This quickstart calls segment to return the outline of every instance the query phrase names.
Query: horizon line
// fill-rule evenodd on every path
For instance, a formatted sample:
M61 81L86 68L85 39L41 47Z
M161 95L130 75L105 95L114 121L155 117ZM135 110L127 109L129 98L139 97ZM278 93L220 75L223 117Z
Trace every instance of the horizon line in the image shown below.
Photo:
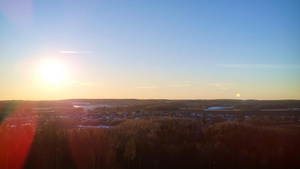
M0 99L0 101L59 101L76 100L165 100L184 101L188 101L205 100L233 100L250 101L248 100L257 101L300 101L300 99L238 99L240 98L232 99L225 99L227 98L221 99L166 99L148 98L139 99L137 98L70 98L66 99L43 99L39 100L33 99L8 99L4 100Z

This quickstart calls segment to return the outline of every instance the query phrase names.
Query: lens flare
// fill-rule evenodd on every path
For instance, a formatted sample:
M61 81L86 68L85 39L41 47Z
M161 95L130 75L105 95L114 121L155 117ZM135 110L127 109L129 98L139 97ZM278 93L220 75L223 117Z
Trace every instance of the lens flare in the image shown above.
M20 110L17 108L21 105L17 105L6 111L7 115L5 119L4 119L0 123L0 168L14 168L19 169L23 168L25 162L30 150L35 134L37 122L36 114L34 112L29 115L23 116L19 116Z

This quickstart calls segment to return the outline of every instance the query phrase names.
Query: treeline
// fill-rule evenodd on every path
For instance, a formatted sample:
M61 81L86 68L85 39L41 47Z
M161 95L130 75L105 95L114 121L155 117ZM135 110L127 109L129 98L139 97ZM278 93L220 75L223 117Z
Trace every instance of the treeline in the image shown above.
M300 109L300 100L236 100L225 100L227 99L219 100L148 100L126 99L68 99L70 100L46 101L21 101L23 100L15 101L0 101L0 113L2 113L10 107L13 107L20 110L41 107L73 107L73 102L84 102L92 104L99 104L108 105L110 106L96 108L97 111L155 111L188 110L202 110L210 107L223 106L227 107L232 105L234 109L249 110L272 109Z
M300 132L299 128L267 127L264 126L258 127L245 123L232 122L226 123L220 123L215 125L202 128L197 120L183 119L161 118L163 119L131 120L123 123L118 126L107 131L110 137L115 138L118 146L117 157L118 164L123 168L139 168L139 164L144 168L240 168L299 168L300 164L298 160L300 156L299 150Z
M44 118L43 119L41 115L38 120L34 138L32 142L30 150L28 153L26 161L23 166L23 168L30 169L51 169L58 168L62 169L73 168L77 168L73 161L72 155L71 155L67 138L64 129L65 129L63 119L57 118Z
M300 144L300 130L299 125L290 126L254 125L248 122L232 122L218 123L208 126L203 125L200 121L192 119L172 118L167 117L163 118L149 118L134 120L123 120L117 123L114 127L108 128L73 128L69 126L70 119L54 118L48 118L44 115L40 115L36 121L36 127L30 127L28 126L16 128L4 127L1 125L0 129L1 155L0 153L1 168L5 168L8 161L9 168L43 169L51 169L55 168L64 169L96 169L100 168L108 169L113 168L118 169L129 168L133 169L172 168L262 168L300 168Z
M10 109L12 108L18 110L33 108L51 107L55 108L56 107L73 107L73 106L70 102L66 101L30 101L18 100L15 100L11 101L0 101L0 112L7 111L5 110Z
M221 106L228 107L233 107L233 109L247 110L251 111L255 110L255 111L263 109L300 109L300 101L296 100L270 100L272 101L264 100L128 100L102 100L98 102L104 104L112 105L112 107L104 107L106 108L100 107L95 110L118 111L155 111L188 110L202 110L206 109L210 107L217 107Z

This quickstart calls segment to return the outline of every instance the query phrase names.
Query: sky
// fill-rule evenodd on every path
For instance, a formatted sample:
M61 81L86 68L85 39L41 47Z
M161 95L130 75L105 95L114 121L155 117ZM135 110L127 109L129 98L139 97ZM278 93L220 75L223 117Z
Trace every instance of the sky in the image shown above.
M290 99L300 99L300 0L254 0L250 1L240 0L194 0L187 1L181 0L53 0L49 1L27 0L0 0L0 100L44 100L82 98L108 98L165 99L254 99L267 100Z

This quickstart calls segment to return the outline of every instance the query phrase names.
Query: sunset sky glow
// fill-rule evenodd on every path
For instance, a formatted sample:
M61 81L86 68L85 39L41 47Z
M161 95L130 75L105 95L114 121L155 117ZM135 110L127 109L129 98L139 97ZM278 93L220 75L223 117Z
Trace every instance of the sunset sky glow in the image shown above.
M238 1L216 1L151 0L141 1L133 0L129 1L111 0L104 1L94 0L54 0L50 1L14 0L0 0L0 100L41 100L83 98L126 98L149 99L300 99L300 1L296 0ZM56 71L44 70L45 63L59 64L60 74ZM48 75L43 75L42 69ZM53 79L49 84L49 77Z

